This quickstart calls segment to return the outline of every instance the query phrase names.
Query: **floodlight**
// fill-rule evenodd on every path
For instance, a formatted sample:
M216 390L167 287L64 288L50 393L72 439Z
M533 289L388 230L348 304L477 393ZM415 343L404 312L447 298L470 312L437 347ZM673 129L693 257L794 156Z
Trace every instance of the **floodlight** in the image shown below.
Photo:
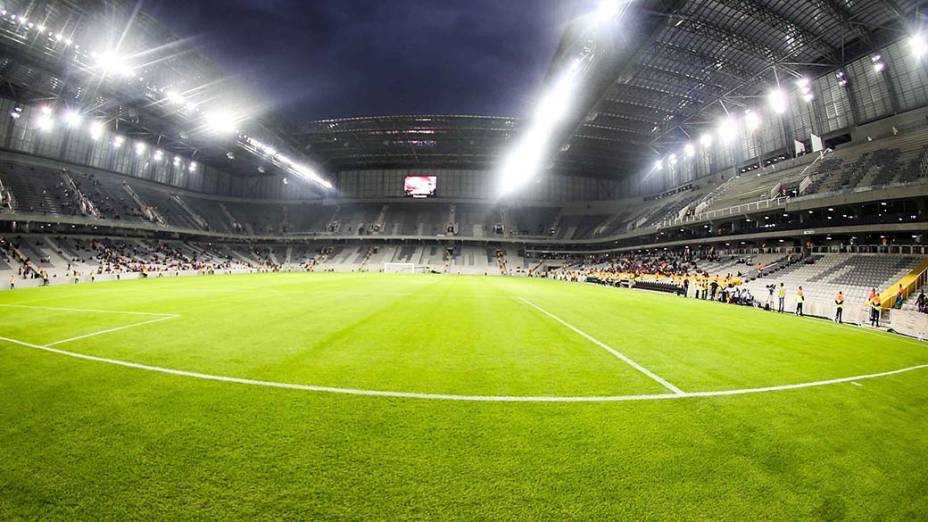
M63 115L63 120L67 126L73 128L78 127L81 123L83 118L81 114L74 110L69 110Z
M207 128L212 131L223 134L230 134L236 132L236 119L232 114L222 111L212 111L205 114Z
M768 93L768 103L771 109L777 114L784 114L787 109L787 97L785 92L778 87Z
M684 153L687 158L694 156L695 152L695 148L693 144L691 143L687 143L684 147Z
M40 112L44 115L49 116L51 115L53 111L52 111L51 107L47 106L43 106L40 108Z
M173 164L175 167L180 166L182 162L182 158L179 156L175 156L173 159Z
M146 151L147 145L146 143L141 141L137 141L135 144L134 148L137 155L141 155Z
M163 151L157 148L154 152L153 157L154 161L159 162L163 159Z
M40 114L36 119L35 124L38 129L43 132L47 132L51 131L54 127L54 121L49 115L45 114Z
M718 132L720 140L724 143L729 143L735 139L737 128L736 123L733 117L727 116L721 120L718 126Z
M113 143L113 147L118 149L119 148L123 145L125 141L125 137L121 136L122 135L118 135L114 137Z
M619 12L619 0L600 0L594 15L597 21L602 22L607 22L615 19Z
M192 173L196 171L198 166L197 163L198 162L192 161L188 166L188 171Z
M703 133L700 139L700 143L703 147L707 148L711 146L713 141L713 139L712 134L708 133Z
M754 112L750 110L745 112L745 125L749 132L752 132L758 128L761 124L759 116Z
M96 66L106 72L113 70L117 67L122 64L122 59L116 54L112 52L105 52L96 54Z
M655 162L654 167L654 169L657 170L661 170L663 167L663 160L659 159Z
M181 94L174 90L169 90L165 93L168 101L175 104L180 105L184 103L184 99Z
M921 58L927 54L928 54L928 41L923 33L918 33L911 36L908 41L912 54L917 58Z
M102 136L104 132L104 126L102 122L98 121L92 121L89 127L91 139L95 141L99 140Z
M677 161L677 157L676 154L670 154L668 158L669 163L672 167L673 166L675 165Z

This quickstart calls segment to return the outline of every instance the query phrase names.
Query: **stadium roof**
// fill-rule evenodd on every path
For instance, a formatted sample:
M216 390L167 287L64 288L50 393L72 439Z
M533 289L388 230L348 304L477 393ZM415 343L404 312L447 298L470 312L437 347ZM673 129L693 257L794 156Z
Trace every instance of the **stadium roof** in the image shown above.
M296 136L303 145L304 151L322 162L328 169L341 170L380 168L489 168L507 144L519 122L514 118L446 115L421 115L338 119L309 122L300 128Z
M610 37L588 29L589 20L577 19L567 27L545 82L550 84L558 71L581 54L596 50L595 72L574 108L574 118L563 135L551 167L554 172L608 177L623 176L646 167L661 149L684 142L706 121L729 108L748 108L780 78L790 75L820 76L906 34L906 22L924 2L913 0L874 0L858 2L827 0L640 0L632 2ZM303 125L295 136L306 152L331 169L437 167L484 168L493 165L518 131L519 120L510 118L460 116L400 116L315 121Z
M686 140L712 110L725 111L720 102L738 108L757 104L750 99L763 94L775 81L775 72L806 74L816 77L836 69L887 42L905 36L907 22L923 2L912 0L875 0L856 2L827 0L666 0L633 3L633 14L649 26L649 31L632 54L614 63L609 74L613 79L579 123L558 156L557 162L579 161L600 174L620 174L644 167L641 150Z

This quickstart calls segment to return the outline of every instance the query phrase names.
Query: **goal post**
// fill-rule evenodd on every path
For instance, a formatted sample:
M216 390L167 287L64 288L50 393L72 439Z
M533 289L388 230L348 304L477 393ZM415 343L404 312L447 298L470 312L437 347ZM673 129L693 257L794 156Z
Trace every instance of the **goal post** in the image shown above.
M416 265L413 263L404 263L388 262L384 264L384 273L415 273L416 269Z

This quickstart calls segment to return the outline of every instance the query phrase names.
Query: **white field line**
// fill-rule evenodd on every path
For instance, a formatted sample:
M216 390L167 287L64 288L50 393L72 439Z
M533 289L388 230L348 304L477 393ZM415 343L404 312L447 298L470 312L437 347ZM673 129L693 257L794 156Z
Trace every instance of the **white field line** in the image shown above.
M132 315L159 317L168 317L175 318L180 316L176 314L158 313L131 311L108 310L75 308L42 306L11 304L0 304L0 307L4 307L41 310L92 313L109 314Z
M610 353L617 358L621 360L677 395L681 395L686 394L681 389L637 363L625 355L588 334L552 313L524 298L519 299L577 334Z
M25 347L75 358L149 371L204 380L286 389L352 395L434 400L482 402L614 402L664 400L706 397L731 396L791 390L815 387L890 376L927 368L928 364L924 364L885 372L812 382L757 388L699 392L686 392L679 394L662 394L599 396L496 396L441 394L357 389L273 382L207 374L166 368L77 353L3 337L0 337L0 341Z
M145 325L164 321L174 319L180 316L174 315L170 316L158 317L156 318L121 326L89 333L61 340L55 341L46 345L47 346L53 346L88 338L101 335L120 331Z

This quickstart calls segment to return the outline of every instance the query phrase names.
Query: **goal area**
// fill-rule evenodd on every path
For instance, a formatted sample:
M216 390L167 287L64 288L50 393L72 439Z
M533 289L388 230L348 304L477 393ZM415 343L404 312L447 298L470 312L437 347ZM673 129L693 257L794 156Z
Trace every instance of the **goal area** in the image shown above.
M416 269L416 265L413 263L404 263L388 262L384 264L384 273L415 273Z

